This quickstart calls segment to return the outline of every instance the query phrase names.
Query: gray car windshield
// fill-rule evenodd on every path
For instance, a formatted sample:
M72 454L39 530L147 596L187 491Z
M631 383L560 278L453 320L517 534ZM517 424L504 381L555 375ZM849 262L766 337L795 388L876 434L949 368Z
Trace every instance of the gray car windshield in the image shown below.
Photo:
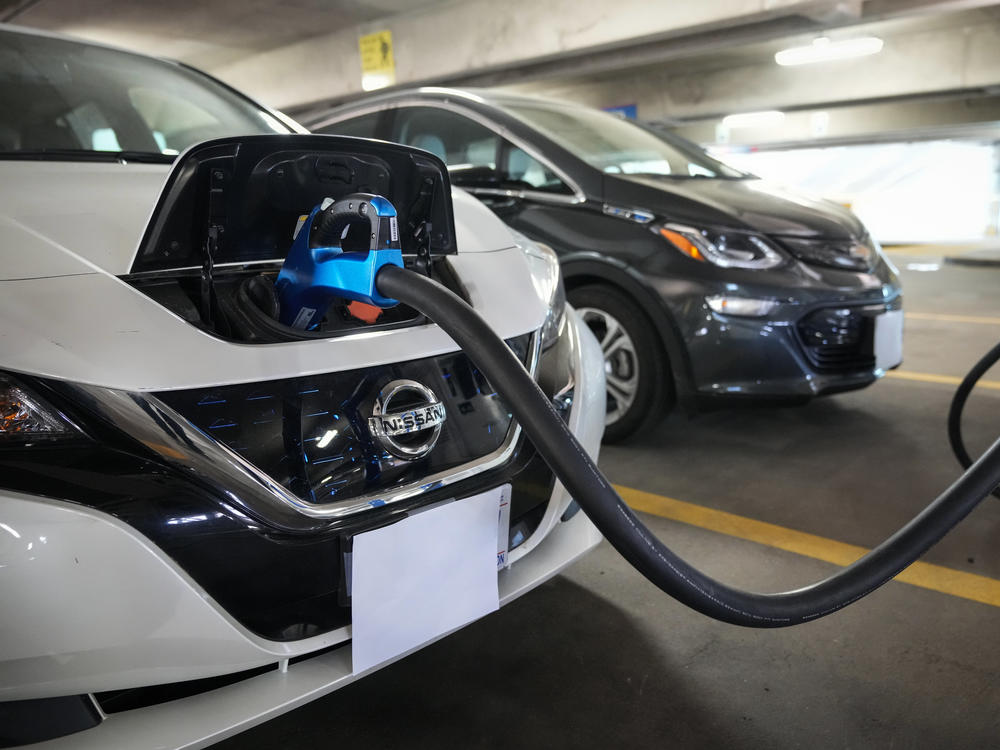
M518 103L502 105L504 109L516 116L595 168L609 174L666 176L678 178L699 178L739 179L751 176L714 159L693 144L672 141L632 122L601 111L568 105L534 105Z
M182 66L107 48L33 34L0 31L0 158L39 158L81 155L117 157L124 153L134 158L144 155L166 162L192 144L214 138L233 135L289 133L290 129L277 118L209 78Z

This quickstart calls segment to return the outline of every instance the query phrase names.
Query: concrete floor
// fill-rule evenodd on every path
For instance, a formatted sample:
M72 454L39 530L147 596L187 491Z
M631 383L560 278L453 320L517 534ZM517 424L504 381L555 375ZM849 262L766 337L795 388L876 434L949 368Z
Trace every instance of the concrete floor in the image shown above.
M894 581L845 611L789 631L756 631L715 623L662 596L604 544L563 575L461 632L334 694L216 746L221 750L336 747L367 748L721 748L1000 748L1000 609ZM728 409L689 419L673 414L652 433L625 446L605 447L600 463L614 482L857 545L872 547L918 511L958 474L943 428L952 386L887 378L864 391L818 400L803 407ZM830 564L648 515L643 520L680 554L725 581L762 590L788 589L825 577L836 569ZM903 272L907 312L1000 317L1000 269L940 264L926 254L893 257ZM1000 325L907 318L905 371L959 376L1000 337ZM1000 502L989 499L923 559L952 568L1000 579ZM1000 431L1000 390L976 393L967 410L969 447L980 450Z

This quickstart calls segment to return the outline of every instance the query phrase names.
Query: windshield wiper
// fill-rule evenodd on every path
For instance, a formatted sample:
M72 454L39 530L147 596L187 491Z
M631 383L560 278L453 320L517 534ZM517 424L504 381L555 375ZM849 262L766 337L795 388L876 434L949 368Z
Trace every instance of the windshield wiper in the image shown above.
M35 150L0 151L0 160L31 160L118 162L124 163L129 162L167 164L172 163L177 156L155 152L126 150L122 151L99 151L80 149L39 149Z
M651 172L630 172L620 175L626 177L644 177L661 178L675 180L708 179L717 179L720 177L716 175L695 174L693 175L688 174Z
M621 176L633 176L661 178L675 180L738 180L757 179L754 175L747 173L743 173L736 175L712 174L711 175L702 173L694 174L685 174L673 173L669 174L659 173L628 173Z

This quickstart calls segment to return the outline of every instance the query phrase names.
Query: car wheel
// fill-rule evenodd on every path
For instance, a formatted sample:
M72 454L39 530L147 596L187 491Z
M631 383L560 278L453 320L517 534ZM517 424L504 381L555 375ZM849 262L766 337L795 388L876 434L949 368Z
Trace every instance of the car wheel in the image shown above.
M587 285L568 291L568 299L598 340L604 356L607 385L607 406L604 442L620 441L633 433L647 420L659 416L666 397L672 395L673 390L666 359L649 321L637 305L616 289L601 285Z

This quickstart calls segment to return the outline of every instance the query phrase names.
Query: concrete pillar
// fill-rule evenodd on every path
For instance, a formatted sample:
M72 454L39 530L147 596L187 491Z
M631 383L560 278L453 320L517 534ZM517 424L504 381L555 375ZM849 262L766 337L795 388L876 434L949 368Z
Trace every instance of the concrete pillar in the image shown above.
M989 206L985 235L989 237L995 237L1000 235L1000 141L994 143L993 150L993 172L994 178L992 199Z

